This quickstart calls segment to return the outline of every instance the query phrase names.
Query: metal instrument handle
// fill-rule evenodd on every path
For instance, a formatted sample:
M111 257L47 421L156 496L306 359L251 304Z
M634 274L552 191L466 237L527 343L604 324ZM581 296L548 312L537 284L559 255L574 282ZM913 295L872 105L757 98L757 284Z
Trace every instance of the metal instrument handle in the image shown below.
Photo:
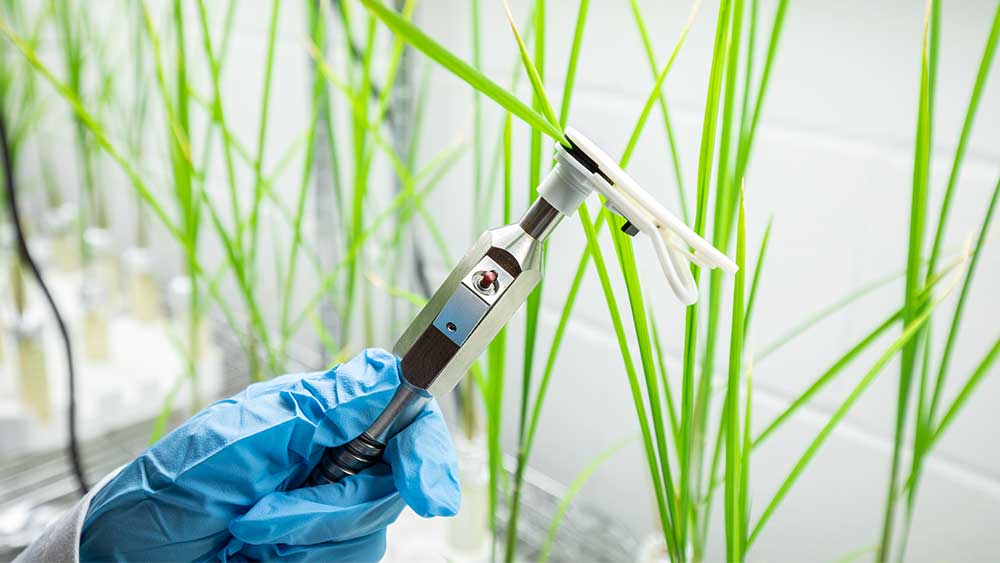
M375 464L380 460L385 449L386 445L371 437L365 432L344 445L333 448L328 448L306 482L306 486L312 486L335 483L346 477L354 475Z

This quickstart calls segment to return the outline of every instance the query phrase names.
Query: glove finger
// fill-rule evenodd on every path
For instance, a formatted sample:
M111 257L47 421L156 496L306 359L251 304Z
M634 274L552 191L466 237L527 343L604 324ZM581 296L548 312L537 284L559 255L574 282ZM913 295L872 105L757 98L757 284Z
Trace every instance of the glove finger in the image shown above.
M366 349L347 362L339 365L327 373L309 375L291 383L280 391L286 406L316 425L314 441L317 445L331 447L348 442L366 429L388 403L400 381L398 359L389 352L378 349Z
M280 561L296 563L301 562L376 562L382 559L386 550L386 531L383 529L371 534L342 542L326 542L310 545L264 544L262 545L246 544L235 538L220 555L221 561Z
M418 514L424 517L439 516L454 516L459 509L461 498L456 455L442 415L436 402L432 401L413 423L389 440L382 459L392 467L392 473L396 486L406 503Z
M236 396L218 402L203 410L160 441L124 470L116 480L129 482L129 491L150 489L157 491L172 487L193 498L180 500L185 506L198 507L210 498L209 514L226 514L234 507L246 507L268 492L283 488L289 483L303 480L322 455L323 447L339 445L359 435L387 404L399 382L397 359L387 352L373 349L363 352L330 372L280 377L276 381L252 385ZM100 510L103 496L93 507Z
M270 544L309 545L327 542L343 542L374 533L393 523L406 505L398 493L389 467L382 463L359 474L333 484L302 488L284 492L273 492L263 497L245 514L233 520L229 526L230 533L236 538L248 544Z

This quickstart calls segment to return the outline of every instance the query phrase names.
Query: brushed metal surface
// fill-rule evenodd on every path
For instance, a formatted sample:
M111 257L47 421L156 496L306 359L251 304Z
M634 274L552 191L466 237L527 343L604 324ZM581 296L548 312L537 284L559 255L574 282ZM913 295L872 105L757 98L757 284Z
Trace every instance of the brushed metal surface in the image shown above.
M458 346L462 346L478 325L490 308L490 304L485 301L473 290L463 283L458 286L433 322L433 326Z
M485 232L467 252L440 286L397 341L392 350L395 355L400 358L404 357L424 332L432 323L468 271L479 261L489 248L491 240L490 232Z
M528 234L518 223L486 231L453 270L425 307L396 343L393 352L399 357L422 352L412 348L428 329L442 332L460 346L457 352L448 359L438 374L414 374L408 379L405 368L402 375L413 385L426 389L434 396L445 394L457 384L499 331L513 315L540 281L542 257L541 242ZM469 291L462 281L472 278L485 264L497 265L507 281L504 288L495 295L492 304L466 336L455 321L456 331L447 331L447 320L440 315L449 303L459 304L455 293ZM457 318L479 316L479 308L470 308L469 315L461 314ZM537 232L551 232L550 228L540 225ZM554 223L561 217L548 215ZM440 326L435 327L435 319L441 319ZM492 259L502 256L502 260Z
M530 236L518 225L510 225L487 232L491 247L504 250L516 261L521 271L515 276L507 289L501 293L483 317L479 324L429 387L428 391L434 396L440 396L450 391L465 375L473 363L479 358L496 335L505 325L541 280L542 250L540 242Z

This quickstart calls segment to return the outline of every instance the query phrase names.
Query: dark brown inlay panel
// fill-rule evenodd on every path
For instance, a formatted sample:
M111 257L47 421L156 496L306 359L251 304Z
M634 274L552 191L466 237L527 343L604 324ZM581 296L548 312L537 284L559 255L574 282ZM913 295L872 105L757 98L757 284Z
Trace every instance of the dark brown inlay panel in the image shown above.
M401 363L403 375L409 383L419 388L425 389L429 387L437 376L458 351L460 347L431 324L420 336L403 358Z

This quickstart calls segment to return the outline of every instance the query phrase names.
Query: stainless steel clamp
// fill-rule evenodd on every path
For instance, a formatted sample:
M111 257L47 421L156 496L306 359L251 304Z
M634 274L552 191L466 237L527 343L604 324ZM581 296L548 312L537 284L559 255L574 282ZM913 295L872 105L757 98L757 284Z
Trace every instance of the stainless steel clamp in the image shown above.
M737 271L734 263L663 207L590 140L571 127L565 133L572 146L555 145L556 165L538 188L539 196L517 223L486 231L464 256L395 344L392 352L401 359L402 382L387 407L364 433L346 444L328 449L306 483L312 485L335 482L378 462L389 438L413 421L427 402L452 390L539 283L542 276L542 244L563 218L572 214L594 190L604 194L608 208L626 218L625 232L633 236L641 231L650 237L668 282L679 299L687 305L696 301L698 294L689 266L693 262L707 268L719 267L730 273Z

